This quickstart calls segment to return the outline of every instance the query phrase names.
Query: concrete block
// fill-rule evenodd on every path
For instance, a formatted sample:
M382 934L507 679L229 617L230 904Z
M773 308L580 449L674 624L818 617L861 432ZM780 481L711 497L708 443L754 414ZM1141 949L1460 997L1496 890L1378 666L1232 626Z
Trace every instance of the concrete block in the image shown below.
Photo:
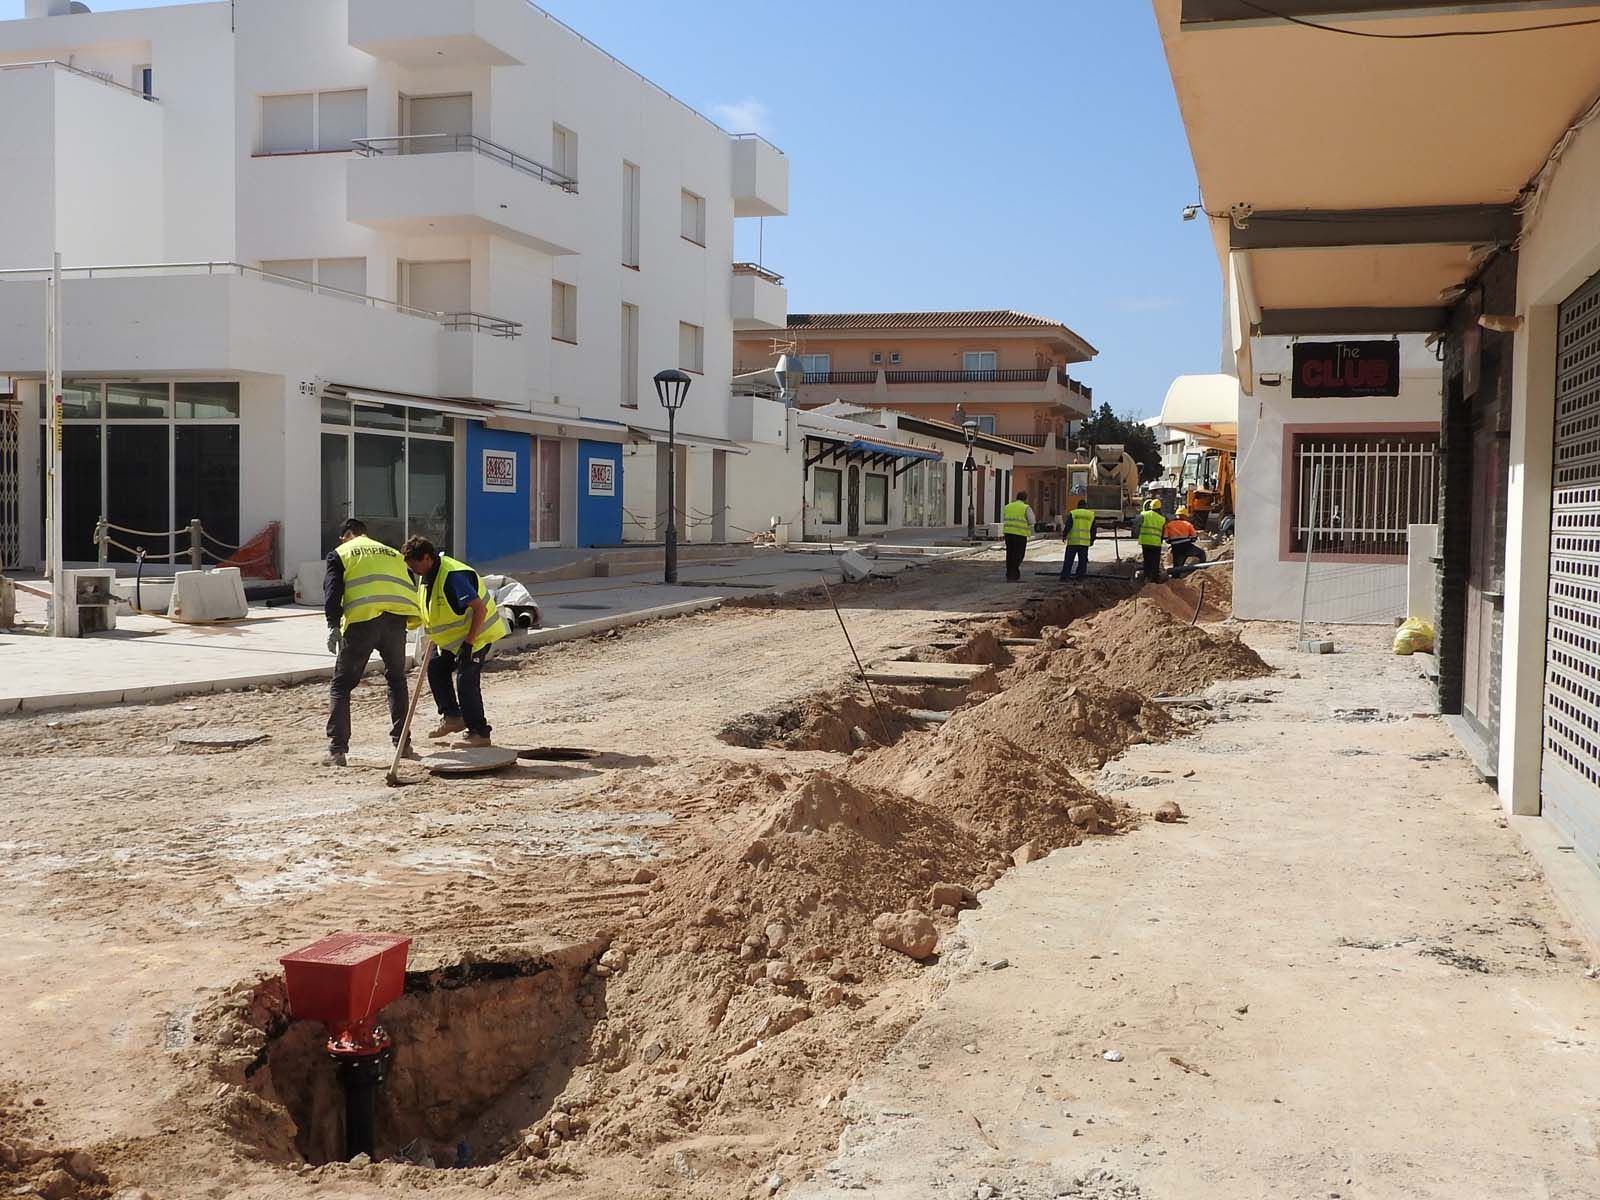
M326 571L326 562L319 561L299 563L294 578L294 597L297 604L321 607L324 599L323 587Z
M179 571L176 576L172 600L168 612L170 618L189 623L245 619L249 612L240 571L236 568L222 568L214 571Z
M1315 639L1309 639L1297 643L1298 652L1312 654L1334 654L1334 644L1331 640Z
M81 637L87 634L115 630L115 597L114 593L115 571L107 569L64 570L63 575L63 590L66 598L65 635L69 637Z
M840 564L845 582L859 582L870 577L872 573L872 564L866 557L851 550L840 557Z

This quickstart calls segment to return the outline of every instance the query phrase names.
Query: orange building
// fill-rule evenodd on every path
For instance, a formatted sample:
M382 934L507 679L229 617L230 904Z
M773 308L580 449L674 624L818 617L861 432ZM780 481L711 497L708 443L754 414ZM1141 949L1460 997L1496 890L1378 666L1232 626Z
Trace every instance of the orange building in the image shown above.
M770 367L782 351L798 355L808 371L796 403L803 408L815 408L838 401L957 423L974 418L983 430L1033 447L1031 456L1016 459L1015 488L1027 490L1038 519L1048 521L1063 512L1066 498L1066 465L1079 460L1068 447L1069 425L1088 416L1092 390L1069 376L1067 367L1094 358L1095 348L1060 322L1009 310L951 312L790 314L786 337L748 333L735 335L735 375Z

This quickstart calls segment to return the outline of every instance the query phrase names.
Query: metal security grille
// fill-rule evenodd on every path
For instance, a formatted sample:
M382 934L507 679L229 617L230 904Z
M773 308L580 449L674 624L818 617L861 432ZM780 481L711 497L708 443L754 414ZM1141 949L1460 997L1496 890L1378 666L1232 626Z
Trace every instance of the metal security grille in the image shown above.
M0 569L14 569L20 565L21 498L20 459L20 410L14 400L0 398Z
M1600 276L1593 278L1561 306L1558 326L1550 570L1541 783L1544 812L1572 842L1577 853L1592 867L1600 870Z
M1292 550L1304 553L1308 538L1314 538L1314 555L1406 555L1408 547L1407 525L1435 523L1438 503L1438 434L1420 432L1400 434L1369 434L1340 436L1300 435L1295 438Z

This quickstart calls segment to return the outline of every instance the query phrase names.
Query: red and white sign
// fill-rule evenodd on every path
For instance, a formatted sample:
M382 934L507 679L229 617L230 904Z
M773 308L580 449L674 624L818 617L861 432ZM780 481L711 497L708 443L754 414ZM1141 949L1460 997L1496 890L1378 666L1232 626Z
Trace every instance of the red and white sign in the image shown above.
M588 461L588 495L594 497L614 497L616 493L616 475L617 465L614 460L595 458Z
M515 493L517 489L517 455L513 452L489 449L482 451L482 490L489 493Z

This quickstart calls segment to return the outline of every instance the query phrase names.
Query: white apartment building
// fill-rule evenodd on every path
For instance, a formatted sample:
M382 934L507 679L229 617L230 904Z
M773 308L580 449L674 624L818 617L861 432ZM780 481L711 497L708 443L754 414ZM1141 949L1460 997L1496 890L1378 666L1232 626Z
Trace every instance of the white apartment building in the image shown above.
M238 0L95 14L61 0L27 0L24 19L0 22L0 172L8 191L0 235L0 387L15 444L11 513L0 512L0 552L25 565L42 559L46 283L40 270L62 255L64 324L63 539L68 562L93 559L96 520L155 534L202 519L212 549L244 541L277 521L283 570L322 555L343 518L356 514L390 542L422 532L479 562L544 545L611 545L623 541L625 448L628 495L657 496L666 424L651 381L665 367L689 370L695 380L678 421L684 504L705 511L726 491L733 330L783 327L787 296L777 276L733 269L734 221L787 211L788 160L761 138L731 135L526 0ZM152 553L187 551L183 536L138 539Z

